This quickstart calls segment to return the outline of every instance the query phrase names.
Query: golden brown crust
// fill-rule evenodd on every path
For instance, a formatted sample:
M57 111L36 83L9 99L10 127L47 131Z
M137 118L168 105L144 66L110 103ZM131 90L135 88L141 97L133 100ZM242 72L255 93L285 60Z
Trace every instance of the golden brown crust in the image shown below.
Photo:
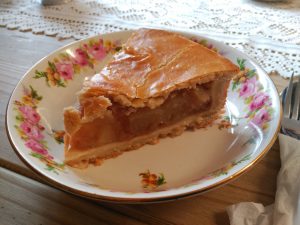
M65 130L68 135L72 135L74 133L80 128L81 124L81 114L78 110L73 107L68 107L64 109L64 124Z
M155 105L156 97L166 99L169 93L175 89L180 89L188 87L197 83L203 83L221 77L230 79L232 75L239 71L238 67L222 56L215 52L205 47L177 34L162 30L144 29L140 29L132 34L124 46L123 50L115 55L112 61L100 72L84 83L86 94L95 96L104 95L125 106L140 107L149 106L149 101L152 101L152 106Z
M107 98L103 96L94 96L87 98L88 97L82 98L80 100L80 105L82 108L82 122L87 122L92 121L96 118L103 118L105 114L108 107L112 105L111 101Z

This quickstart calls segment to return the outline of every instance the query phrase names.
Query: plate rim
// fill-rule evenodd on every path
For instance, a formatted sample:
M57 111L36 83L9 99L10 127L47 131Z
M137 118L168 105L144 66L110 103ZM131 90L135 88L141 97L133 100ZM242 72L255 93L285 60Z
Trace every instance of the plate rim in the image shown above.
M104 35L115 34L135 31L135 29L130 29L130 30L111 32L96 35L80 40L70 42L70 43L56 49L40 59L26 71L15 86L9 97L6 108L5 121L5 128L9 142L17 156L21 159L22 162L43 180L49 184L64 191L92 200L109 202L120 203L154 203L172 201L193 196L198 195L221 186L226 184L231 181L232 181L251 169L255 165L263 158L273 145L276 140L281 127L282 113L282 106L279 100L279 119L274 134L267 145L253 161L240 170L225 178L219 181L199 189L181 193L165 196L160 196L148 198L138 197L133 198L131 197L120 197L108 196L87 192L70 187L47 176L31 165L22 155L18 149L19 148L15 145L8 127L8 111L12 97L22 81L33 68L48 57L64 49L84 41ZM273 81L268 75L266 71L253 59L241 51L230 46L226 46L231 49L240 53L250 59L255 66L262 70L267 79L271 83L278 94L278 90ZM225 43L213 39L202 34L197 34L197 32L182 31L174 29L163 29L165 30L178 33L198 36L210 39L219 43L226 45Z

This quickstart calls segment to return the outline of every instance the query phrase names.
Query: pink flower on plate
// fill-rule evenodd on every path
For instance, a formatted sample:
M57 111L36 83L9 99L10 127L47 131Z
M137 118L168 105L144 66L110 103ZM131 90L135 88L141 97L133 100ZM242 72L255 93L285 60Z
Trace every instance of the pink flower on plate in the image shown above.
M25 145L33 151L42 155L48 156L46 155L48 155L48 151L45 149L43 145L35 140L31 139L27 140L29 141L26 141Z
M26 121L31 122L29 123L35 124L39 122L41 117L40 116L36 111L35 109L29 106L25 106L27 105L23 106L20 106L19 109L20 111L23 115Z
M261 109L261 110L257 112L257 113L252 120L252 122L258 126L260 126L261 127L264 123L269 121L271 118L271 117L269 113L266 109Z
M256 90L256 78L254 77L251 78L246 80L243 84L240 90L239 96L242 97L242 96L247 98L248 97L254 94Z
M74 57L74 63L80 65L80 66L84 66L88 64L88 60L87 56L88 57L86 52L79 48L75 50Z
M266 93L261 92L259 93L258 93L254 96L253 100L250 105L250 110L252 111L260 108L265 105L266 102L268 101L269 97Z
M74 72L72 63L67 61L65 62L56 63L55 65L59 74L60 74L60 76L66 80L71 80L73 77Z
M26 122L23 122L20 126L20 127L29 138L36 140L41 140L45 137L43 135L38 128L38 127L35 126L25 121Z
M96 60L101 60L106 56L106 52L104 47L103 46L101 42L98 43L90 47L87 47L87 50L89 54L93 56Z

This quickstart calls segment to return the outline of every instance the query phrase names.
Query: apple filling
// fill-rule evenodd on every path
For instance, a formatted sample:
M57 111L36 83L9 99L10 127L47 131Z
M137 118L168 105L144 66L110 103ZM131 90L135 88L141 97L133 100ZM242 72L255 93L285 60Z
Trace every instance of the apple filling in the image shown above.
M222 97L226 92L229 81L224 79L219 79L187 89L177 90L170 93L167 99L160 105L153 109L148 107L138 108L125 107L115 102L110 106L105 114L103 118L97 118L92 121L84 123L77 132L73 134L69 141L69 149L82 151L91 149L117 142L125 142L137 137L150 134L158 130L166 128L179 123L192 116L196 116L196 118L202 117L204 118L218 112L224 105L224 98Z

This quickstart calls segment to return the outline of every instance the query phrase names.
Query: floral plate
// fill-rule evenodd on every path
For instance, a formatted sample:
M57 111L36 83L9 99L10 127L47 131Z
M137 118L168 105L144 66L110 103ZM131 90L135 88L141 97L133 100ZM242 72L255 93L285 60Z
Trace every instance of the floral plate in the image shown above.
M132 31L125 31L101 35L75 42L56 51L39 61L26 73L13 92L7 108L7 129L11 143L16 152L27 165L53 185L67 191L86 197L101 200L124 202L151 202L175 199L205 191L221 185L231 180L244 172L264 156L275 140L280 126L281 110L278 95L273 83L264 71L252 60L242 53L219 42L190 33L181 33L196 42L222 54L240 67L242 73L232 81L228 90L228 96L224 115L211 127L192 132L188 131L179 137L162 139L159 144L145 146L138 150L125 153L114 159L107 160L100 166L92 166L82 170L69 167L64 164L63 141L63 108L72 105L76 102L76 93L81 89L84 78L91 76L97 72L106 64L113 54L121 49L121 45L128 39Z

